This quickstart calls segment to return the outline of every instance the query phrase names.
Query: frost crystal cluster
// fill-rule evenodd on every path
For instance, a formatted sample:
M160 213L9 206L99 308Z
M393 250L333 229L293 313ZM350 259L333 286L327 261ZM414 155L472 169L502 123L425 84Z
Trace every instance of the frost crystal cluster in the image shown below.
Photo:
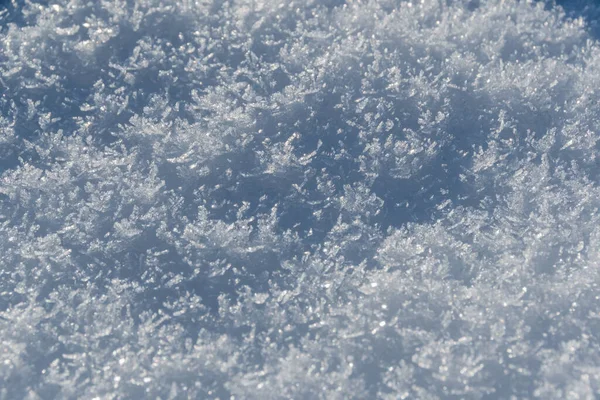
M595 1L441 0L14 0L0 4L0 399L592 399L600 397L600 45Z

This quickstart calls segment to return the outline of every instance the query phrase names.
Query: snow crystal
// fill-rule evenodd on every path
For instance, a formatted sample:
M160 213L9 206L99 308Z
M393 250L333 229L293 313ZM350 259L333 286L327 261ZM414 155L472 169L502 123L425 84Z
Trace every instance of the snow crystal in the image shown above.
M591 399L600 397L600 98L600 7L592 0L310 0L301 2L282 0L12 0L0 4L0 399L150 398L247 399L380 399L495 398Z

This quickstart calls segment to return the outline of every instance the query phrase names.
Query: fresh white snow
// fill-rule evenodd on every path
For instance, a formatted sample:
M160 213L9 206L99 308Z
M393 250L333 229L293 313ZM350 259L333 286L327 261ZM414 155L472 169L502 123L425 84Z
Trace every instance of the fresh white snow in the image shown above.
M600 9L594 1L434 0L15 0L0 3L0 399L187 399L592 399L600 397Z

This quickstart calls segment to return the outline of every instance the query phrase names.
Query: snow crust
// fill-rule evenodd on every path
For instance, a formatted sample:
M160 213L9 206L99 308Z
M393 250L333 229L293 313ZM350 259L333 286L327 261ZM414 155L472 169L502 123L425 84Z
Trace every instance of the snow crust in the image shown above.
M137 0L6 1L0 8L0 399L368 399L592 399L600 397L600 85L599 8L592 1L544 2L505 0Z

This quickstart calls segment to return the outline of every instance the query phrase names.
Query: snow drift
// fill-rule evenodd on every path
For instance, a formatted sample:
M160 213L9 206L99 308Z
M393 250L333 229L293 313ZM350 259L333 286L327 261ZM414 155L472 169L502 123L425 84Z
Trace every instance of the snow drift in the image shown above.
M594 17L600 14L592 2L551 3L509 0L307 0L53 0L4 3L0 16L0 399L124 399L128 398L345 399L529 398L592 399L600 396L600 49Z

